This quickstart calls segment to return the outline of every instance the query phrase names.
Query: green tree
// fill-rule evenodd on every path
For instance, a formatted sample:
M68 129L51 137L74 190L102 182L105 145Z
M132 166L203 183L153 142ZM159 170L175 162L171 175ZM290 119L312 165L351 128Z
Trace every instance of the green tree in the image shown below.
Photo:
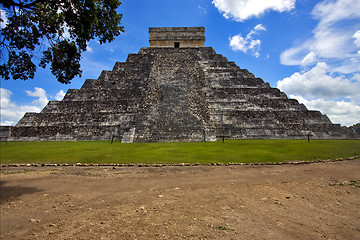
M87 43L94 38L102 44L110 42L124 30L120 22L123 14L117 14L116 10L121 3L117 0L0 0L1 14L7 16L1 16L1 21L4 26L1 30L0 37L0 48L1 52L0 59L0 73L3 78L7 80L11 78L25 80L33 78L38 66L45 68L49 63L52 74L56 77L59 82L67 84L76 76L81 77L80 61L82 52L86 51ZM3 19L6 19L6 26Z

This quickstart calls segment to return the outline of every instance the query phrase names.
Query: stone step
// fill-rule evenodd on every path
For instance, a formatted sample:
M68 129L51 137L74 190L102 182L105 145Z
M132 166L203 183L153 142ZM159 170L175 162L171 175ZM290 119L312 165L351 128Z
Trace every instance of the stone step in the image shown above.
M129 99L123 98L123 99L100 101L93 100L85 101L49 101L42 111L44 113L60 113L65 112L75 114L86 112L112 112L116 113L123 112L132 112L136 111L139 107L139 102L135 99Z
M22 119L17 123L16 127L27 126L51 126L66 125L70 126L83 125L92 125L123 126L128 127L133 122L135 118L135 114L131 112L126 113L122 112L115 113L113 112L97 113L91 112L93 113L86 112L74 114L72 113L53 113L45 112L47 113L40 112L42 113L26 113Z
M285 93L281 92L279 89L275 88L269 88L265 87L261 88L245 87L222 87L216 86L218 87L211 87L208 89L206 89L208 99L227 99L238 98L235 96L239 96L240 99L251 99L259 97L263 98L264 100L271 99L283 99L284 101L288 100L288 99Z
M134 138L135 134L135 128L131 128L130 130L123 133L122 140L121 142L124 143L133 143Z

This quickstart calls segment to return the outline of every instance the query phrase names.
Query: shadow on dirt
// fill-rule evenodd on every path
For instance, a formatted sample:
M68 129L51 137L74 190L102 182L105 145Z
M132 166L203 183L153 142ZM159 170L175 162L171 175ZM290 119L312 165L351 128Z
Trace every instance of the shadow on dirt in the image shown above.
M14 200L19 197L25 194L32 194L34 193L44 191L35 187L31 187L11 186L6 186L6 181L1 181L0 184L0 199L1 204L4 204L5 202L9 202Z

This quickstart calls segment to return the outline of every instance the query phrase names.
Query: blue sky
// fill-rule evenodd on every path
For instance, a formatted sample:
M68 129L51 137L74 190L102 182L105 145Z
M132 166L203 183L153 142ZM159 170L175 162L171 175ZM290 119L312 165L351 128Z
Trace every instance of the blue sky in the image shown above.
M332 122L347 126L360 122L360 0L327 0L323 1L307 0L164 0L124 0L118 10L123 16L122 22L126 32L110 43L100 45L95 40L88 42L88 51L83 53L81 64L83 72L82 77L73 79L71 84L65 85L58 83L48 70L39 68L34 79L25 81L1 80L1 125L14 125L27 112L39 112L46 104L48 100L60 100L68 89L79 89L86 79L97 79L102 70L111 70L116 61L126 61L128 54L138 52L141 47L148 47L148 27L205 26L206 46L214 48L217 53L223 55L241 67L247 69L265 81L285 92L289 98L296 98L310 109L319 110L330 118ZM1 10L1 17L5 19L5 14Z

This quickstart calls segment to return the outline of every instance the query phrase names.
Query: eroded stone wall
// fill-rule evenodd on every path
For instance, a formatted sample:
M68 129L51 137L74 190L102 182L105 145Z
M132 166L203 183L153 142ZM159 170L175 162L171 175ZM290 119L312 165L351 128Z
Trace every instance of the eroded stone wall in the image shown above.
M179 48L200 47L204 47L205 41L205 37L204 35L205 31L205 27L163 27L159 28L149 28L149 41L151 49L152 47L160 48L158 47L166 48Z

